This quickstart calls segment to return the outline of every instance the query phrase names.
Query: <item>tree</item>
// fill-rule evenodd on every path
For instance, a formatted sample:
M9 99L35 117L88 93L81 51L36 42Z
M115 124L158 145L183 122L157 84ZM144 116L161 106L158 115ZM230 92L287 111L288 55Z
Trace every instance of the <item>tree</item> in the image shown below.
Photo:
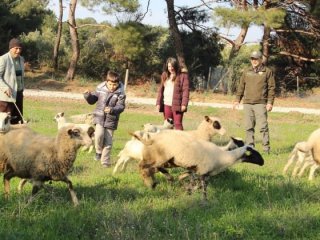
M48 2L47 0L31 1L33 0L22 0L18 1L14 0L7 0L5 1L0 1L0 14L1 18L0 25L0 42L3 44L0 44L0 53L8 52L8 46L7 44L11 38L16 37L23 33L27 33L31 31L35 31L36 29L40 29L47 14L50 14L51 11L46 9Z
M55 42L53 54L53 65L55 72L58 70L58 56L60 43L61 39L62 32L62 28L63 10L63 1L61 0L59 0L59 9L58 24L58 28Z
M174 0L166 0L167 6L168 17L169 23L169 29L174 40L175 47L178 60L181 67L187 69L187 67L185 63L185 59L184 55L183 46L180 34L176 21L174 7Z
M68 21L70 33L72 49L72 56L70 61L70 65L68 71L67 70L66 80L73 80L75 76L75 74L77 63L80 53L79 42L75 18L75 14L77 2L77 0L71 0L69 6L69 10Z

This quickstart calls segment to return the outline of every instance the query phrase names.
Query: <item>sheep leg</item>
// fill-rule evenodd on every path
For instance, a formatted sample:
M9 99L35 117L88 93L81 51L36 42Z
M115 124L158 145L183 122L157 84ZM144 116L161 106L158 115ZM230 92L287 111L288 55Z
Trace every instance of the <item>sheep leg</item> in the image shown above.
M203 200L206 201L207 201L207 188L206 175L201 175L203 176L200 176L201 183L203 194Z
M298 160L297 160L296 164L292 173L292 176L296 176L304 161L305 157L305 153L301 152L302 151L297 151L296 156L298 156ZM306 165L305 167L307 167ZM302 173L303 175L303 172Z
M313 165L313 162L309 162L311 161L307 162L304 163L302 168L301 169L298 174L298 177L302 177L302 176L304 172L309 166Z
M157 183L155 182L155 178L154 176L155 172L155 168L151 167L149 168L141 168L141 170L140 171L145 185L150 188L154 189L156 187Z
M166 177L167 181L172 182L174 181L174 179L172 175L170 175L170 174L165 168L159 167L158 170L160 172Z
M21 179L18 186L18 191L20 194L24 186L27 182L29 180L25 179Z
M297 154L297 149L294 149L291 154L289 159L283 170L283 175L284 175L286 174L288 169L292 163L296 160Z
M9 198L10 188L10 179L4 178L4 188L5 192L4 190L5 195L5 199L8 199Z
M129 163L130 158L128 157L122 158L124 157L120 157L117 162L114 168L113 173L113 174L117 173L119 168L121 167L119 166L122 166L120 171L122 172L125 171L128 161Z
M181 181L189 176L190 176L191 172L187 171L189 172L181 173L183 174L179 175L179 178L178 176L179 181Z
M314 163L311 167L309 174L309 176L308 180L310 180L310 181L314 179L314 174L317 168L318 170L319 166L317 163Z
M10 181L11 179L14 175L11 167L10 166L6 166L6 170L3 177L4 181L4 189L5 199L8 199L9 198L10 188Z
M79 202L75 192L73 188L73 184L72 184L71 180L68 179L68 177L66 177L63 179L61 180L66 183L68 186L69 191L74 205L75 206L79 205Z

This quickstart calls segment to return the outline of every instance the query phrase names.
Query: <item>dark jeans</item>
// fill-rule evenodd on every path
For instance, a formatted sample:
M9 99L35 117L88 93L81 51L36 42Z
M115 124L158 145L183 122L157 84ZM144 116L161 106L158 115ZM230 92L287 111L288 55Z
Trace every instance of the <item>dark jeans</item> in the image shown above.
M10 102L8 102L0 101L0 112L10 112L12 117L11 122L11 124L18 124L20 120L21 124L23 122L22 117L16 107L18 107L22 115L23 115L23 90L17 92L16 102L16 106L15 105L14 103Z

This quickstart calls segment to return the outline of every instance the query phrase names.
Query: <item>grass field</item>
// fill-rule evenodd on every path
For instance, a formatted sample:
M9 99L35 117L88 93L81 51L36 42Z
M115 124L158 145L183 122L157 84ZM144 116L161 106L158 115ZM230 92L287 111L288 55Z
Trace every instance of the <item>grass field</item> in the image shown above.
M98 162L93 160L94 153L79 152L73 171L70 175L80 202L79 207L73 207L66 185L59 182L47 183L44 191L40 192L30 205L26 202L31 190L31 185L27 185L21 194L17 194L18 177L11 180L11 195L8 201L4 200L2 183L0 187L0 239L146 239L320 239L320 210L319 177L310 183L306 177L295 179L282 175L282 170L295 143L306 139L313 130L319 127L319 116L294 113L286 114L270 113L269 120L272 153L264 156L266 164L262 167L241 163L210 179L208 187L208 203L203 203L201 191L195 191L192 195L188 195L183 186L176 182L170 185L161 175L157 175L157 179L160 183L155 190L146 189L137 170L137 162L131 162L126 172L112 177L112 169L103 169ZM38 132L52 136L56 135L57 127L53 119L55 113L63 111L68 115L91 112L94 107L79 101L63 101L59 99L34 99L28 98L25 102L25 118L30 120L30 126ZM119 128L116 132L112 158L115 163L118 153L130 137L128 132L140 129L145 122L162 123L161 115L155 112L152 106L129 105L121 117ZM242 112L228 109L219 109L196 107L191 107L185 116L184 123L186 129L194 129L205 115L220 117L230 136L244 137L242 122ZM214 142L220 145L228 142L228 136L213 138ZM261 150L259 131L256 135L257 149ZM180 169L174 169L170 172L176 177L179 173Z

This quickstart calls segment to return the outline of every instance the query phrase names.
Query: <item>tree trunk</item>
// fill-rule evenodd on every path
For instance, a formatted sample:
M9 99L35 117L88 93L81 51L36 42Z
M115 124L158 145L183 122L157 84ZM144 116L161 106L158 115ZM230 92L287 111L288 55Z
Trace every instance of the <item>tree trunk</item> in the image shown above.
M262 60L264 64L267 64L269 56L269 42L271 29L270 28L267 24L268 23L264 23L264 32L262 40L262 46L263 60ZM264 1L264 6L266 10L269 8L270 1L269 0L265 0L267 1Z
M63 11L63 7L62 0L59 0L59 12L58 25L58 29L55 43L54 47L53 58L53 62L54 70L57 71L58 69L58 61L59 49L62 32L62 27Z
M75 15L77 0L71 0L70 3L69 13L68 20L69 27L71 40L72 50L72 56L70 61L70 65L66 76L66 80L73 80L75 75L76 68L80 53L79 42L77 30L76 26Z
M172 36L173 36L174 42L175 47L178 60L181 68L185 68L186 71L187 69L185 62L185 59L183 50L183 46L179 30L176 22L174 8L174 0L166 0L167 6L168 15L169 25L169 29Z
M229 56L229 61L233 59L238 53L243 44L248 31L248 27L249 26L245 25L243 27L242 25L240 32L238 36L234 41L234 45L233 43Z

